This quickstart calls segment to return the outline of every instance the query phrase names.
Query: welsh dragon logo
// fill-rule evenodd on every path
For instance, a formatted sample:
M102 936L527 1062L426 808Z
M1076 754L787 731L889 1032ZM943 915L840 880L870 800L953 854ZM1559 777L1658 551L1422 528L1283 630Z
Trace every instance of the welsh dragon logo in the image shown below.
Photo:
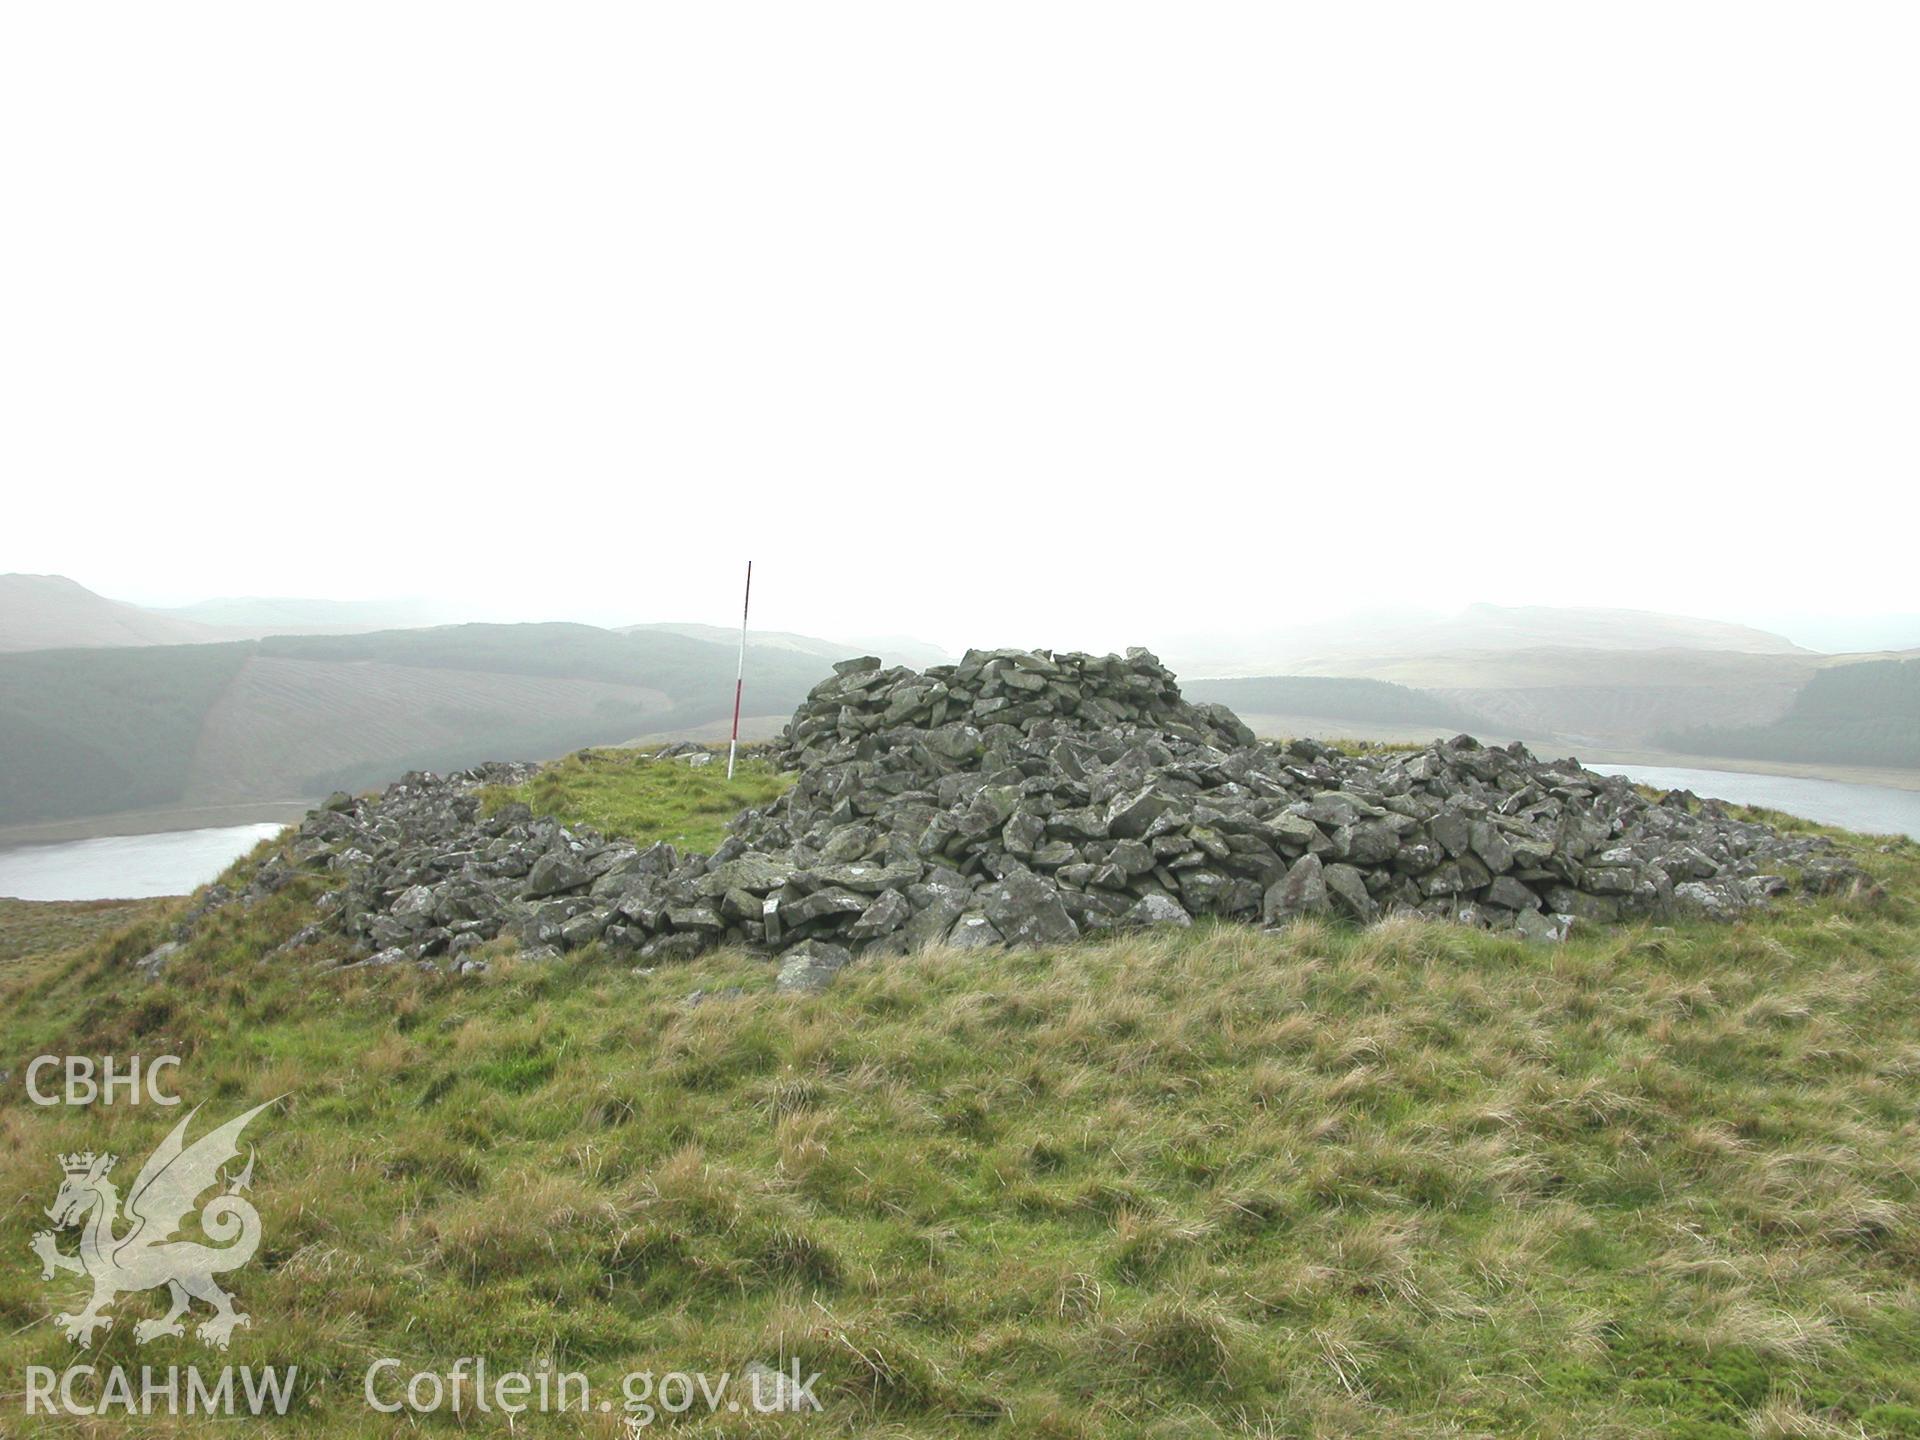
M249 1122L277 1101L269 1100L186 1146L184 1136L199 1106L179 1122L142 1166L126 1197L125 1233L115 1234L122 1221L119 1190L109 1177L118 1157L90 1152L60 1156L64 1178L54 1204L45 1212L55 1228L37 1233L31 1247L42 1261L44 1280L63 1270L87 1275L95 1288L82 1312L57 1314L55 1324L78 1345L89 1345L96 1330L111 1323L105 1309L121 1294L167 1287L171 1305L164 1318L140 1320L133 1331L138 1342L185 1334L181 1319L195 1298L210 1304L216 1312L197 1327L198 1339L225 1350L235 1327L249 1325L251 1317L234 1309L233 1298L216 1284L214 1276L243 1267L256 1252L262 1230L258 1213L242 1194L250 1185L254 1159L200 1210L200 1228L215 1245L175 1238L199 1196L223 1180L220 1167L237 1157L239 1137ZM58 1251L55 1230L84 1224L77 1255Z

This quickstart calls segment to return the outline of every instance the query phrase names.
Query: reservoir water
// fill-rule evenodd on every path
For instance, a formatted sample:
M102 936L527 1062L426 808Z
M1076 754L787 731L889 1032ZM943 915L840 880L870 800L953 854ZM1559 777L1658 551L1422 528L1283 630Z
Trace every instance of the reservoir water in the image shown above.
M185 894L215 878L228 865L283 828L275 823L233 826L0 848L0 896L31 900L80 900L132 898Z
M1699 769L1595 763L1588 768L1604 773L1622 775L1638 783L1664 789L1687 789L1702 797L1779 810L1811 820L1871 834L1899 834L1920 839L1920 791L1777 775Z

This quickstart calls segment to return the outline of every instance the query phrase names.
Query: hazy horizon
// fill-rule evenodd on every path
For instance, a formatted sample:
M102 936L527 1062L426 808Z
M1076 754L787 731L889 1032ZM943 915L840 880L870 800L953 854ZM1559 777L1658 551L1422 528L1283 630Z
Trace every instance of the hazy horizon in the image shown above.
M1778 594L1747 606L1683 608L1624 599L1545 598L1506 586L1499 597L1465 590L1448 600L1347 609L1328 599L1275 601L1263 617L1257 602L1244 601L1212 611L1201 597L1179 610L1140 604L1124 594L1101 593L1093 610L1063 598L1051 606L1029 606L1017 622L997 610L975 622L976 607L964 597L897 615L890 606L871 610L838 590L821 595L818 572L794 568L777 557L754 559L753 628L840 639L877 634L907 636L957 652L971 646L1021 643L1106 651L1134 644L1164 645L1203 634L1229 644L1238 638L1336 622L1439 621L1476 607L1612 610L1682 616L1769 631L1808 649L1826 652L1920 646L1920 610L1814 603L1783 609ZM315 601L432 610L430 623L567 621L610 627L647 623L692 623L738 627L745 557L699 568L682 562L669 584L656 580L636 586L632 604L605 592L556 594L552 586L504 599L482 591L246 590L214 583L197 586L124 584L90 566L79 573L5 564L0 570L60 574L109 599L165 611L227 600ZM1086 576L1085 588L1105 592L1114 582ZM1073 588L1051 564L1057 590ZM15 547L0 539L0 555L14 554ZM1049 631L1069 638L1048 641Z
M1103 645L1079 646L1050 642L1044 635L954 636L918 633L876 625L812 630L782 622L783 597L769 586L762 562L756 562L752 631L798 634L833 641L892 639L934 645L956 656L967 648L1036 644L1053 648L1117 649L1136 643L1190 658L1231 654L1244 644L1297 635L1307 644L1316 633L1336 632L1345 646L1371 631L1390 644L1411 629L1457 622L1477 610L1583 609L1645 615L1675 616L1637 606L1571 607L1498 606L1487 600L1471 600L1456 606L1337 612L1222 628L1199 629L1188 616L1162 616L1136 635ZM222 603L354 605L377 613L373 623L380 628L446 624L575 622L613 628L637 625L705 625L728 631L739 627L737 591L731 614L703 616L675 613L643 615L590 609L524 610L502 605L466 604L420 594L373 596L195 594L151 600L86 586L104 598L176 614ZM1698 615L1681 617L1759 630L1821 654L1920 647L1920 614L1800 614L1762 613L1750 615ZM1044 629L1048 617L1036 616L1031 625ZM202 623L221 624L220 620L200 616Z
M0 160L19 224L5 233L7 467L14 480L0 568L65 574L111 596L159 604L220 595L432 595L457 608L621 623L670 616L727 624L751 554L768 628L1112 648L1183 624L1211 631L1470 602L1629 607L1708 617L1891 612L1910 608L1920 316L1920 195L1900 184L1920 106L1906 72L1920 18L1896 7L1832 12L1718 4L1606 15L1521 5L1163 13L1125 7L974 7L958 17L891 7L597 10L528 27L497 11L345 4L323 26L258 6L117 10L111 28L70 7L14 7L0 24L0 118L24 143Z

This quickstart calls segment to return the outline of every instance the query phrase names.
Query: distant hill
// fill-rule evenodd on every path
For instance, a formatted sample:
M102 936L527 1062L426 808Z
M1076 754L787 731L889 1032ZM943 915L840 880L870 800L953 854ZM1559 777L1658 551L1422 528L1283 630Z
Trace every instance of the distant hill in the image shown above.
M621 634L578 624L473 625L340 636L288 636L215 644L30 651L0 656L0 825L93 816L126 810L297 800L376 783L412 768L453 769L489 758L544 758L641 734L718 727L732 711L734 647L666 633ZM789 713L830 667L830 659L749 644L747 693L755 713Z
M1782 636L1743 625L1643 610L1546 607L1507 607L1479 604L1467 607L1459 616L1432 629L1429 637L1451 649L1514 650L1554 647L1627 651L1673 649L1691 649L1756 654L1802 654L1801 648Z
M789 632L749 630L749 643L832 659L867 653L875 654L888 663L922 669L935 664L947 663L956 658L927 643L903 636L875 637L853 637L843 642ZM737 647L740 631L726 627L695 623L669 622L622 626L620 633L654 632L672 634Z
M286 634L340 634L442 624L453 618L428 601L352 601L259 597L228 597L175 608L142 607L101 596L67 577L55 575L0 574L0 652L54 649L213 643Z
M236 639L220 626L113 602L59 576L0 576L0 825L100 816L118 812L297 801L381 781L410 768L446 769L490 758L540 758L641 736L722 735L731 710L737 632L720 626L461 625ZM1291 632L1293 644L1362 637L1380 649L1300 653L1254 673L1234 673L1254 650L1212 664L1190 659L1182 686L1192 698L1224 702L1270 733L1401 739L1457 731L1582 747L1687 745L1689 753L1915 766L1902 679L1818 679L1887 657L1813 654L1767 632L1640 611L1563 611L1476 606L1444 621L1418 617ZM840 642L787 632L750 633L745 732L768 734L836 660L864 652L920 667L943 658L936 648L905 638ZM330 602L233 600L191 609L222 620L344 626L374 611Z
M1181 685L1184 697L1197 703L1223 703L1244 717L1278 715L1313 716L1386 726L1433 725L1436 734L1443 730L1458 732L1486 729L1485 721L1474 713L1437 696L1405 686L1366 679L1288 676L1194 680Z
M188 606L151 609L148 613L221 629L231 638L254 638L267 635L314 633L351 633L449 624L459 618L427 600L371 601L344 601L310 598L268 597L220 597Z
M11 573L0 576L0 653L55 648L192 644L225 637L203 624L181 617L160 614L102 597L64 576Z
M1837 654L1908 650L1920 650L1920 613L1828 616L1788 612L1759 619L1764 627L1790 637L1798 644L1824 653Z
M1185 676L1363 679L1402 686L1478 718L1480 728L1541 743L1610 746L1657 746L1683 730L1737 730L1770 725L1786 716L1807 684L1824 671L1882 658L1876 654L1824 654L1802 648L1780 635L1742 625L1646 611L1474 605L1450 617L1364 617L1285 630L1236 642L1220 640L1209 658L1188 658ZM1369 712L1341 718L1385 721ZM1202 682L1188 678L1184 685L1191 693Z
M1766 725L1743 727L1699 727L1662 733L1655 739L1665 748L1696 754L1780 761L1834 763L1920 768L1920 659L1887 659L1826 668L1814 675L1782 716Z
M1629 609L1510 607L1476 603L1451 616L1363 615L1281 628L1247 637L1194 637L1167 645L1176 671L1190 677L1292 674L1375 675L1380 668L1434 657L1485 656L1536 650L1635 651L1688 650L1783 656L1809 654L1783 636L1745 626L1692 617Z

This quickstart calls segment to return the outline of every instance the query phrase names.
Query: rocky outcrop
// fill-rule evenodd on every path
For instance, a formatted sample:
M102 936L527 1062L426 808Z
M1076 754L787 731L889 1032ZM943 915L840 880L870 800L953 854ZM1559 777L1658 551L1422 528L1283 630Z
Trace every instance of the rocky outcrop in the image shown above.
M1819 891L1859 877L1823 840L1785 834L1680 796L1652 803L1625 781L1461 737L1416 752L1348 755L1310 741L1263 745L1224 707L1189 705L1155 657L1137 649L1116 657L994 650L925 673L847 661L802 704L775 751L798 779L778 801L737 818L730 837L712 856L641 846L537 818L519 804L481 815L479 788L526 777L526 767L485 767L450 777L411 774L376 797L338 797L301 824L284 864L335 872L345 883L322 898L328 925L348 935L370 963L424 960L460 967L486 939L509 933L537 951L566 951L595 942L650 962L690 957L723 942L786 953L781 987L817 990L855 955L941 943L962 947L1058 944L1092 932L1224 916L1275 925L1306 914L1369 921L1402 910L1553 939L1574 924L1669 912L1731 918L1798 884Z

